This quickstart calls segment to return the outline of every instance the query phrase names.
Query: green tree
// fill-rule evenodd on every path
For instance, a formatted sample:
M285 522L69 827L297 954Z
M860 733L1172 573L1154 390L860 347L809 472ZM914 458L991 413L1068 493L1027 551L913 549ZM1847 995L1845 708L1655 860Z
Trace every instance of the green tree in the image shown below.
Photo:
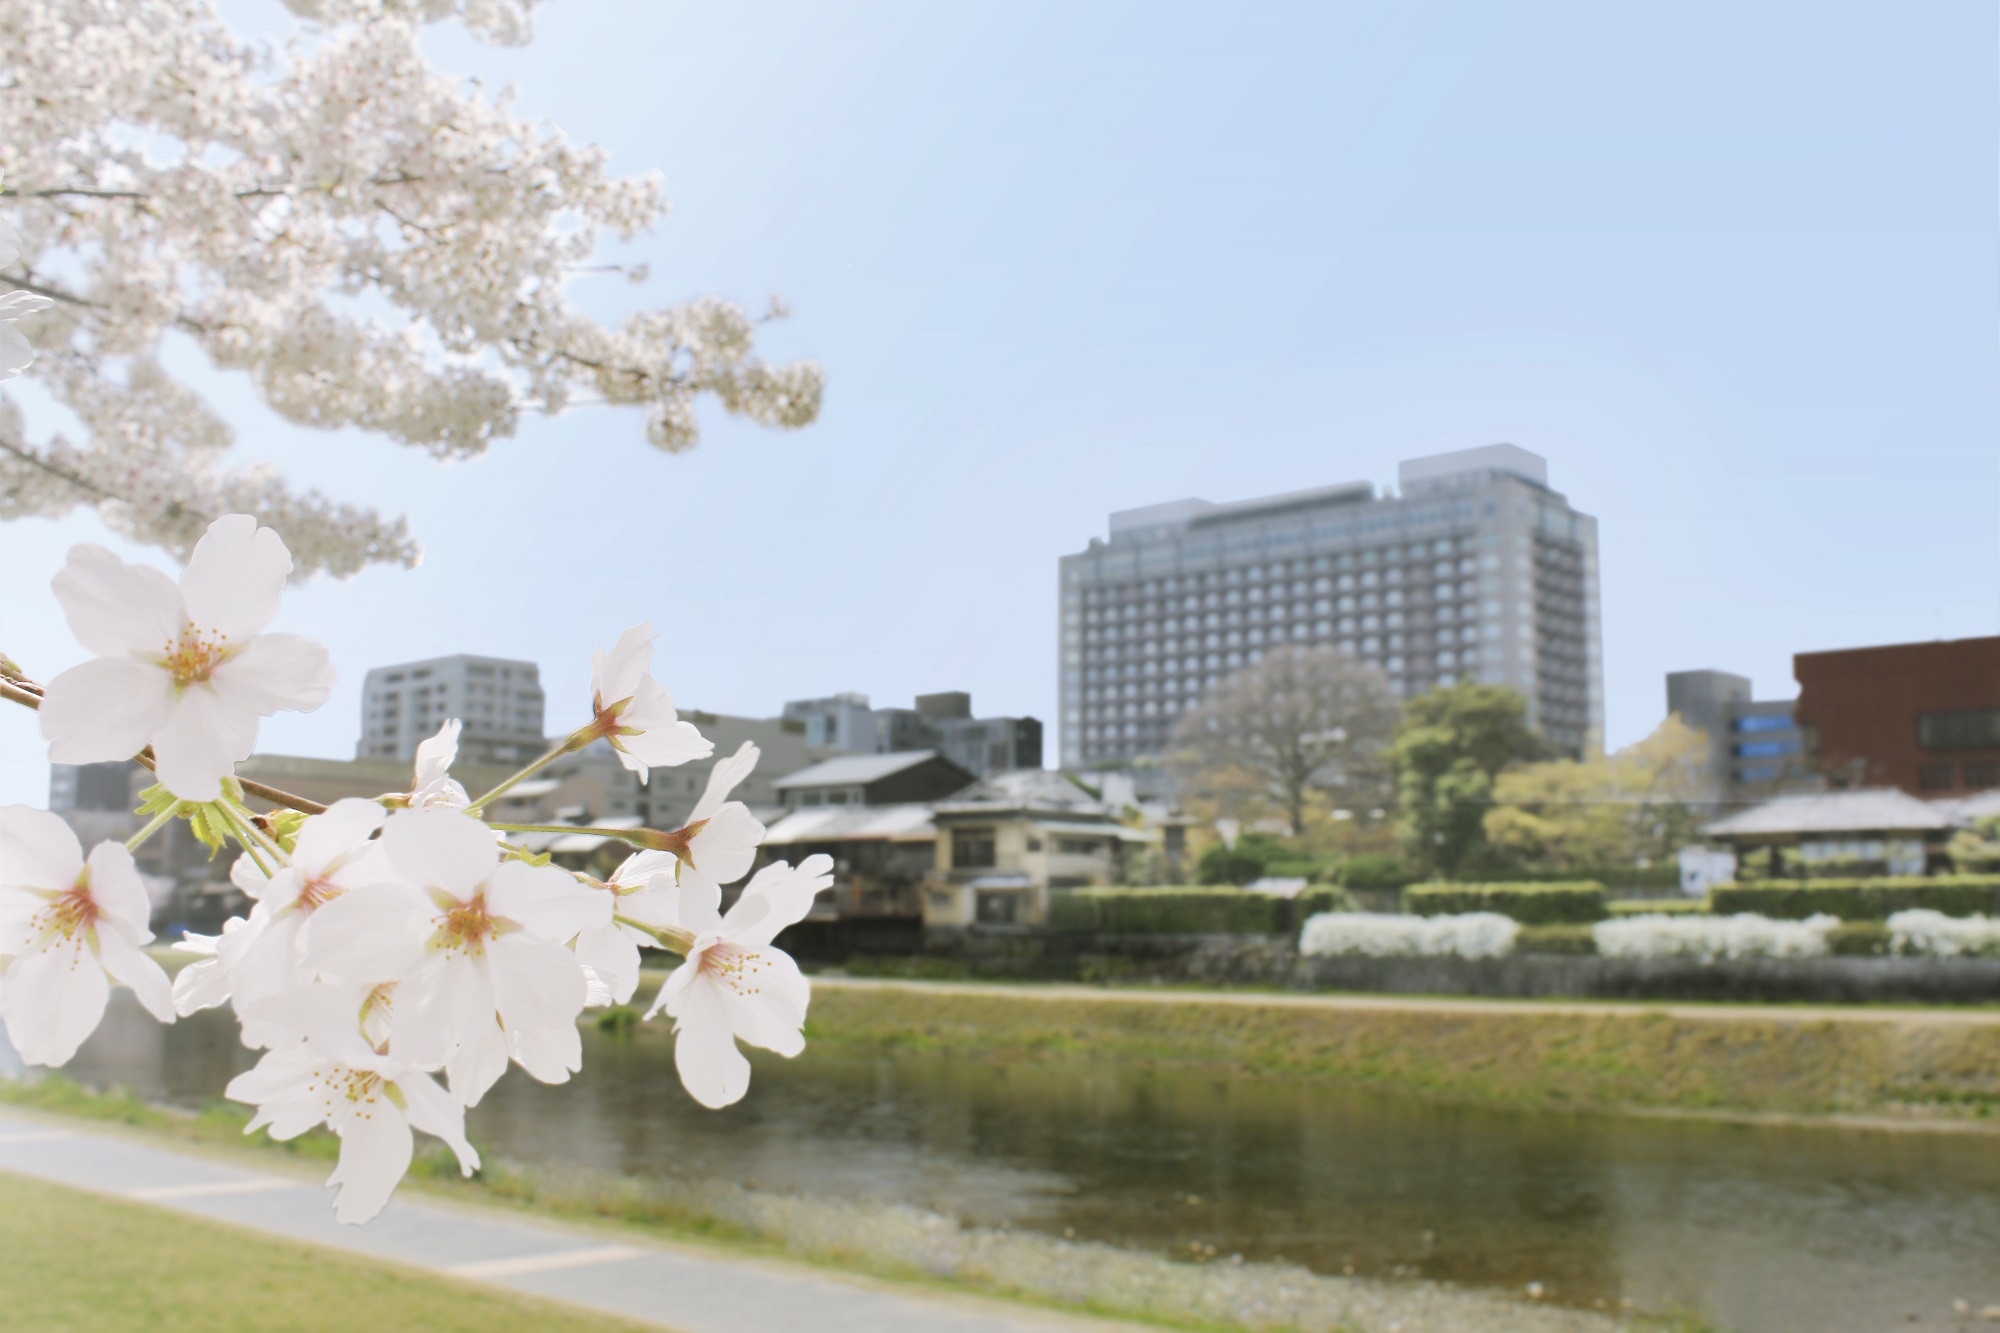
M1510 764L1541 759L1548 753L1544 740L1528 726L1526 701L1516 690L1503 686L1466 682L1434 690L1409 701L1389 752L1397 775L1398 835L1410 864L1449 876L1485 843L1484 818L1492 803L1494 780Z
M1709 746L1706 735L1671 716L1646 738L1612 755L1596 755L1583 760L1559 759L1514 768L1499 775L1482 825L1488 843L1529 867L1557 872L1662 861L1693 836L1702 818L1697 807Z

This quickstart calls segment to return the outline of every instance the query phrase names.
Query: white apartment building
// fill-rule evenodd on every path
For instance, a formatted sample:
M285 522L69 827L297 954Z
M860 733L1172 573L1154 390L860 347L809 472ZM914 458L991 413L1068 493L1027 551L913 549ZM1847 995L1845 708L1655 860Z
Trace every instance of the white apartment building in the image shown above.
M1378 664L1405 697L1466 678L1511 685L1527 696L1531 720L1556 747L1575 755L1602 743L1603 707L1596 522L1548 487L1546 460L1514 445L1500 444L1402 462L1398 495L1377 495L1371 483L1359 482L1226 504L1189 499L1111 514L1108 537L1059 560L1061 759L1065 769L1120 762L1165 750L1177 717L1197 704L1208 685L1283 643L1331 646Z
M437 731L445 720L456 716L463 724L458 750L463 761L475 764L513 765L529 761L544 752L544 698L535 663L462 654L371 669L364 680L361 735L355 757L413 759L418 745Z

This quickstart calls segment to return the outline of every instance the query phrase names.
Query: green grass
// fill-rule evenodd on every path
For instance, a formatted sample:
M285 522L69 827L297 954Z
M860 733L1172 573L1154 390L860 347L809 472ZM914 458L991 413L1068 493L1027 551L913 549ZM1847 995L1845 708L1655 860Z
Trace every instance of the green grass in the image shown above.
M2000 1024L1864 1022L1786 1014L1785 1010L1710 1016L1639 1005L1600 1011L1358 1008L1288 1004L1212 1003L1195 993L1181 1001L1136 1002L1113 994L1041 996L937 987L915 998L907 988L825 987L815 991L807 1039L832 1048L933 1051L1002 1062L1087 1057L1095 1061L1211 1070L1221 1075L1321 1079L1458 1104L1586 1110L1663 1109L1741 1114L1854 1115L1962 1120L2000 1117Z
M50 1331L199 1330L203 1333L260 1333L264 1330L426 1329L433 1333L531 1333L557 1327L591 1333L638 1329L636 1324L516 1294L459 1282L141 1204L123 1202L16 1176L0 1174L0 1305L7 1327Z

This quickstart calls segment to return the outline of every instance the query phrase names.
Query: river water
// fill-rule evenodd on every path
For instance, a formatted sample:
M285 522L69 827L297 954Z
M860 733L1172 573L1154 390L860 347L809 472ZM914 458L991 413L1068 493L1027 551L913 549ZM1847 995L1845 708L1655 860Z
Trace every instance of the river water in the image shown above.
M1457 1109L1304 1081L1235 1079L1076 1061L1011 1065L929 1052L862 1057L811 1050L794 1062L759 1058L749 1098L720 1114L697 1107L679 1088L664 1032L649 1027L633 1038L587 1033L584 1073L567 1087L543 1087L513 1069L468 1119L481 1149L521 1162L569 1164L634 1176L707 1174L767 1191L931 1206L973 1224L1011 1225L1184 1256L1192 1242L1249 1259L1282 1259L1328 1273L1423 1277L1519 1290L1533 1280L1564 1304L1633 1299L1646 1309L1680 1306L1747 1333L1955 1326L1952 1301L2000 1306L2000 1135L1731 1126L1697 1121ZM213 1012L161 1029L120 993L103 1027L66 1071L89 1084L123 1083L149 1099L199 1107L250 1061L229 1019Z

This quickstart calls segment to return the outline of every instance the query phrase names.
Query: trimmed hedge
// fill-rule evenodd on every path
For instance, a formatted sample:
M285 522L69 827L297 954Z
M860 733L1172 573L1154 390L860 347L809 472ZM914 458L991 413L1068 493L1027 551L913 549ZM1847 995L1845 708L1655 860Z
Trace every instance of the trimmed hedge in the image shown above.
M1595 955L1597 951L1592 926L1584 924L1524 925L1517 934L1514 950L1516 954Z
M1289 900L1243 890L1169 887L1144 889L1098 888L1057 891L1049 896L1049 929L1065 933L1148 934L1287 934L1314 913L1352 909L1351 899L1339 890L1313 890Z
M1671 899L1639 899L1616 901L1607 904L1610 917L1648 915L1693 915L1706 914L1711 910L1706 898L1690 898L1682 897Z
M1500 913L1524 925L1589 924L1607 916L1604 885L1594 882L1463 884L1420 884L1404 890L1404 910L1426 916L1479 912Z
M1780 919L1803 919L1823 912L1848 921L1881 921L1897 911L1928 908L1951 916L2000 913L2000 876L1940 876L1936 877L1891 877L1855 880L1771 881L1717 885L1710 890L1710 910L1721 916L1749 912Z

